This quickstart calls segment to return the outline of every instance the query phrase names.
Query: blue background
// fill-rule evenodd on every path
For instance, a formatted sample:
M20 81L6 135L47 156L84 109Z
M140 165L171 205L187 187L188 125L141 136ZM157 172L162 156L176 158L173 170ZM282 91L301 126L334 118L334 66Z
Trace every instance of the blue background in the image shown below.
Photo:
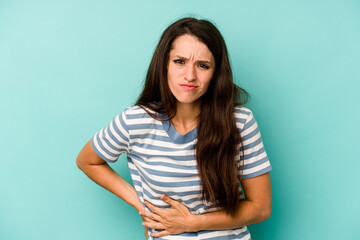
M359 239L360 159L358 148L360 133L359 90L360 82L360 2L353 0L324 0L302 1L298 0L250 1L167 1L97 1L93 0L63 1L36 1L0 0L0 105L1 109L0 224L0 240L27 239L32 240L55 239L143 239L141 220L134 209L90 180L76 167L75 160L80 150L91 137L127 106L132 105L139 94L151 56L162 31L174 20L188 15L213 20L226 40L236 81L252 95L251 101L247 106L253 110L259 124L267 151L272 164L273 210L271 218L264 222L250 227L254 240L343 239ZM121 156L118 162L112 165L125 179L131 182L125 156Z

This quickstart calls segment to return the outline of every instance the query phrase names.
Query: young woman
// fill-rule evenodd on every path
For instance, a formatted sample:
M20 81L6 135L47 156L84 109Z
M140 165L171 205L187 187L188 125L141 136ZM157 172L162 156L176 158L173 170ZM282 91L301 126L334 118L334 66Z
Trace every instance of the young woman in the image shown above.
M144 221L146 239L251 239L246 225L257 223L265 220L270 216L272 203L270 176L271 167L265 151L257 124L250 110L242 106L247 98L247 93L234 84L225 43L219 31L209 21L185 18L175 22L165 30L155 51L149 67L144 88L134 107L128 108L117 116L104 128L99 131L84 147L77 158L77 166L95 182L112 192L137 209ZM120 154L126 152L134 188L122 178L106 163L116 161Z

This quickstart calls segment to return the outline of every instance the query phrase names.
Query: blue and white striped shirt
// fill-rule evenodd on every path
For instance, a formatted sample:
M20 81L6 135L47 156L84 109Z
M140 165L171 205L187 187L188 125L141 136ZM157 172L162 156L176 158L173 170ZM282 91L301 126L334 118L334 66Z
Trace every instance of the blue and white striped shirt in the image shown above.
M202 214L219 210L211 203L201 201L201 185L198 173L195 152L195 144L197 140L197 127L184 135L179 134L173 126L170 121L160 121L153 118L143 109L138 106L128 108L123 112L113 118L109 124L94 135L91 142L96 153L107 162L115 162L121 153L127 153L128 164L135 189L141 201L146 200L159 207L166 208L170 207L159 198L163 193L187 206L193 214ZM271 170L271 166L265 151L257 123L251 111L244 107L236 107L234 111L236 124L242 136L244 149L244 166L240 162L240 147L237 157L239 171L244 179L254 177L265 173ZM160 238L152 238L150 234L155 230L149 229L149 240L201 239L215 240L239 239L243 240L250 239L250 234L246 226L231 230L203 231L171 235ZM240 188L241 199L245 198Z

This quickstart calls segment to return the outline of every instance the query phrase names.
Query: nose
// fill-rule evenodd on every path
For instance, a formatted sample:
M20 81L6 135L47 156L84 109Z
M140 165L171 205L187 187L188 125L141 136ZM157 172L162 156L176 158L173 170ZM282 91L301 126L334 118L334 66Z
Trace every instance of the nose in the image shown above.
M197 80L196 79L196 71L195 67L189 64L190 65L186 66L184 76L185 80L190 82L191 81Z

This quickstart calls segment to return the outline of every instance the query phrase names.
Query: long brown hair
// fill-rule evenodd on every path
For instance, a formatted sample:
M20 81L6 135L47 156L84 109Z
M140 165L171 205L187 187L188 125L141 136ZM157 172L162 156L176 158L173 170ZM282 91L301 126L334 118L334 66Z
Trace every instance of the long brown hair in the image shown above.
M201 111L198 117L199 123L197 130L196 157L202 188L202 200L211 202L231 215L235 215L240 198L240 184L241 174L239 174L236 157L239 152L239 147L242 143L240 134L236 125L234 117L234 107L245 103L248 98L247 92L233 83L233 78L225 42L217 28L207 20L200 20L193 18L183 18L170 25L163 33L153 55L147 74L144 88L135 105L147 107L156 113L150 113L153 118L164 120L171 120L176 114L176 99L169 89L167 77L167 67L169 59L169 53L176 38L183 35L188 34L196 37L208 47L215 60L215 70L208 89L201 99Z

